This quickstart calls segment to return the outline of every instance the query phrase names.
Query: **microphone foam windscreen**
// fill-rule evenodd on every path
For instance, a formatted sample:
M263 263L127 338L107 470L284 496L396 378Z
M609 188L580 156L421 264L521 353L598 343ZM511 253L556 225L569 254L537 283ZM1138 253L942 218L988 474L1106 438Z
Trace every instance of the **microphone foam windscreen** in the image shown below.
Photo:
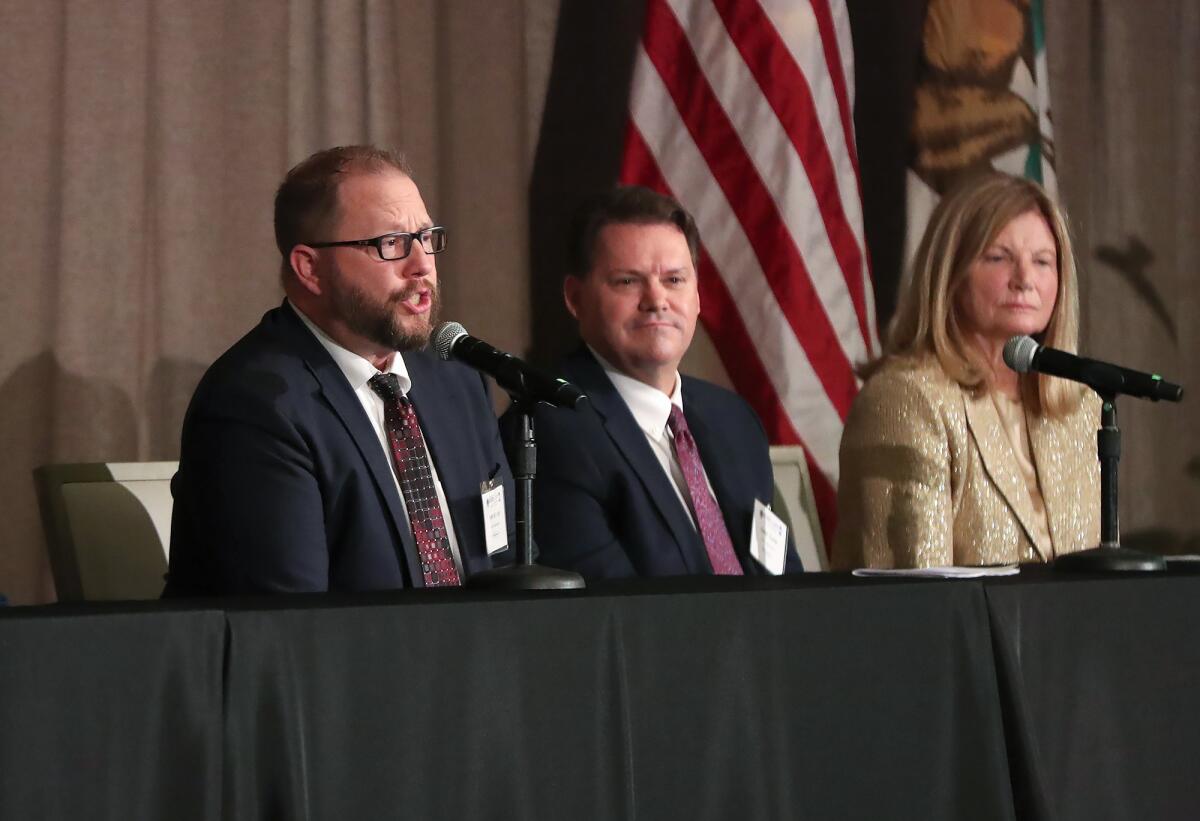
M1013 370L1019 373L1027 373L1032 369L1033 361L1039 347L1038 343L1031 337L1027 335L1011 337L1006 343L1003 350L1003 358L1006 364Z
M452 350L458 339L468 335L463 325L457 322L442 322L434 331L431 338L432 344L440 358L449 361L452 357Z

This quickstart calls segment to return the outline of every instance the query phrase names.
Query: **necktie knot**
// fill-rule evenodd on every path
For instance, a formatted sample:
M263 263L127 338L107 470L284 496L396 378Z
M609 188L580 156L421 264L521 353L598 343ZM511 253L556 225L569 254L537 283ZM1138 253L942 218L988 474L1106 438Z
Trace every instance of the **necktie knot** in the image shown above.
M680 442L686 446L690 446L691 440L691 434L687 424L686 419L681 409L676 405L672 403L669 418L669 423L673 438Z
M368 384L374 392L386 401L397 402L401 397L400 385L398 376L393 373L379 373L370 378Z

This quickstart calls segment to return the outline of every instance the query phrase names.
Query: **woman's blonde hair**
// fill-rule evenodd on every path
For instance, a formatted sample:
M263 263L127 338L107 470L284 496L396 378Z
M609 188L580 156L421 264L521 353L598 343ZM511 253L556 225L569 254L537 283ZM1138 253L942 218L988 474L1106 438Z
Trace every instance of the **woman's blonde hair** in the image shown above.
M864 369L864 375L875 370L883 360L896 357L910 359L932 354L947 374L966 388L986 389L987 364L968 341L958 308L970 266L995 240L999 233L1015 218L1032 210L1042 214L1055 238L1057 247L1058 283L1056 302L1045 332L1035 336L1041 344L1075 353L1078 341L1078 294L1076 269L1070 238L1064 215L1038 183L993 171L973 177L946 195L932 214L914 260L911 282L901 296L885 342L883 358ZM1037 413L1059 417L1077 407L1081 393L1077 386L1063 380L1030 373L1022 377L1023 391Z

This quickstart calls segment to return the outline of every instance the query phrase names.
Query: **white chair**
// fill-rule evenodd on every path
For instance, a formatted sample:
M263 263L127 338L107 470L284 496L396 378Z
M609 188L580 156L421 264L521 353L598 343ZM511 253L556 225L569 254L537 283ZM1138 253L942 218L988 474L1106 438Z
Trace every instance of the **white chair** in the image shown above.
M178 462L147 462L143 463L100 463L47 465L35 469L34 476L53 575L60 601L152 599L161 595L167 566L172 505L170 481L177 469Z
M828 560L803 447L793 445L776 445L770 447L770 457L774 473L775 497L772 507L788 524L798 554L805 571L825 571L829 569Z

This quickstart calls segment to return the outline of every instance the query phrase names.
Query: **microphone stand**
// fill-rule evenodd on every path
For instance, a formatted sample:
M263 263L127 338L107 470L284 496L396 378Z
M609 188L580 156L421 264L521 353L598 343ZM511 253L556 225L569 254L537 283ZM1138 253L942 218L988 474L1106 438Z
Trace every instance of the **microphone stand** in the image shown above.
M1101 426L1097 435L1098 450L1101 472L1101 541L1098 547L1078 552L1064 554L1054 559L1054 570L1070 572L1149 572L1166 570L1166 563L1161 555L1121 547L1119 533L1118 490L1118 468L1121 452L1121 435L1118 427L1114 392L1097 391L1103 400Z
M536 447L532 411L535 404L517 392L510 391L514 409L520 420L520 440L514 454L512 467L516 486L517 534L518 562L511 566L497 568L472 575L468 581L469 586L482 589L514 591L560 589L577 589L585 587L584 578L577 573L538 565L533 562L532 515L533 480L536 472Z

